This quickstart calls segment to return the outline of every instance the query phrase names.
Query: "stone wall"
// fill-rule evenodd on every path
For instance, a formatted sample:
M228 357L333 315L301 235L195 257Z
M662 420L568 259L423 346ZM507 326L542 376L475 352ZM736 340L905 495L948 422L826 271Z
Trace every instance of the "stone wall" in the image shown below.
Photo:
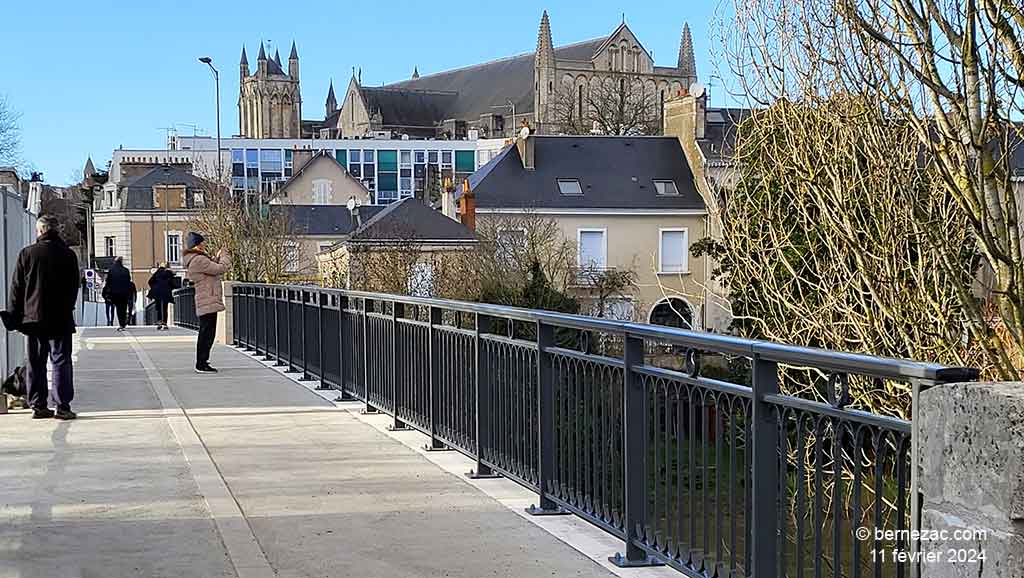
M921 576L928 578L976 577L981 578L1024 578L1024 382L953 384L934 387L921 393L919 405L918 459L919 489L922 496L922 538L933 538L928 534L943 534L937 539L922 539L921 546L925 559L921 566Z

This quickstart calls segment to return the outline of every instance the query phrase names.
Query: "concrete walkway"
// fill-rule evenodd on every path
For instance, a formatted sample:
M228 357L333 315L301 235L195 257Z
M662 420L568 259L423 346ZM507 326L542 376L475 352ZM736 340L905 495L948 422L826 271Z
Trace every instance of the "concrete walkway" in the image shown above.
M86 329L80 336L76 367L78 421L31 420L25 411L0 416L0 578L122 577L383 577L516 577L613 576L606 568L350 411L343 411L277 372L232 349L218 346L211 362L223 372L214 377L192 372L194 333L134 328L124 335L105 329Z

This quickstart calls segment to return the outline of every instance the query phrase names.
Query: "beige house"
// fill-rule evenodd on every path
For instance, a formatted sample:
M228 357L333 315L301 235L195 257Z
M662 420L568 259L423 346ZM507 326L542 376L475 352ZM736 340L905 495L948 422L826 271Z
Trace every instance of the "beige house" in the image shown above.
M176 166L160 165L120 185L112 187L94 201L93 227L96 257L123 257L125 266L131 271L134 282L140 288L145 287L151 274L160 263L166 261L175 272L183 273L182 258L189 220L202 205L209 184Z
M475 202L476 220L497 219L511 222L524 215L552 219L577 249L577 264L582 270L631 269L636 273L636 289L619 296L605 315L684 327L722 329L717 323L710 323L706 306L707 262L691 255L691 244L707 235L707 210L678 139L670 137L532 136L517 141L471 177L469 182ZM593 296L584 279L571 289L584 301Z
M270 200L272 205L290 204L295 205L326 205L345 206L351 198L358 204L364 205L372 203L370 193L363 183L353 177L329 150L321 150L312 155L289 179L281 184Z

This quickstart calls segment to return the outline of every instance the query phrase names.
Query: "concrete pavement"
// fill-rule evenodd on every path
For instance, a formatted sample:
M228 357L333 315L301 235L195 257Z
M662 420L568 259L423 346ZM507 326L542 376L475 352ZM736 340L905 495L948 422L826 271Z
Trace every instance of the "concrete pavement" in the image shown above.
M613 576L607 569L389 435L243 354L218 345L211 362L223 372L213 377L192 372L194 333L134 328L125 336L104 328L83 331L76 367L78 421L31 420L26 413L0 414L0 578L160 576L175 577L351 576L356 577Z

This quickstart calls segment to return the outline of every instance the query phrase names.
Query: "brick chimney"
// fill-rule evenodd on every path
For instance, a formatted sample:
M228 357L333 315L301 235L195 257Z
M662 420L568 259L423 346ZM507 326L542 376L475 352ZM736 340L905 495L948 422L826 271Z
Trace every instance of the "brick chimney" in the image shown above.
M520 135L516 140L516 145L522 161L523 165L526 170L535 170L535 137L528 135Z
M475 195L470 189L468 180L463 180L463 191L459 201L459 209L461 216L461 223L470 229L475 231L476 227L476 206Z

